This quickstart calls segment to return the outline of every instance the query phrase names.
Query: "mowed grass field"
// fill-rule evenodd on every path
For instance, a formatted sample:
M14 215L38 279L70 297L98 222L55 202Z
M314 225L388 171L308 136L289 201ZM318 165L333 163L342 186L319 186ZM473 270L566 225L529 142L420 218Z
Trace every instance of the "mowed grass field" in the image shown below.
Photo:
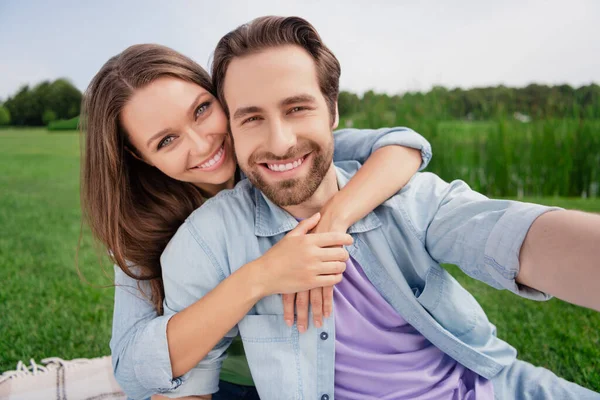
M100 250L95 249L88 234L84 234L79 257L79 270L87 282L80 279L75 261L81 225L79 203L79 136L74 132L50 133L42 129L12 130L0 130L0 268L2 279L0 286L0 372L14 368L18 360L40 359L55 356L66 359L107 355L109 350L113 295L111 266ZM498 335L517 348L521 358L552 370L561 376L600 392L600 313L570 305L557 300L540 303L524 300L506 292L499 292L467 277L455 267L449 265L450 272L473 293L498 329ZM524 200L600 213L600 199L533 198ZM434 154L444 149L434 149Z

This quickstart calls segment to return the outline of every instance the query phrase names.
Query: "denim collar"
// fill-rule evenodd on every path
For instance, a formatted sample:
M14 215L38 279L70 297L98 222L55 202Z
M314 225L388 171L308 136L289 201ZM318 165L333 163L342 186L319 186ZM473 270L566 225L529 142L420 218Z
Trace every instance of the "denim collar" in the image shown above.
M274 203L255 187L253 187L255 206L255 235L259 237L270 237L285 233L295 228L298 224L297 220L289 213ZM335 167L338 184L340 189L344 187L361 165L356 162L345 162L341 163L336 163ZM381 222L374 212L370 212L367 216L358 221L349 228L348 233L361 233L376 229L381 226Z

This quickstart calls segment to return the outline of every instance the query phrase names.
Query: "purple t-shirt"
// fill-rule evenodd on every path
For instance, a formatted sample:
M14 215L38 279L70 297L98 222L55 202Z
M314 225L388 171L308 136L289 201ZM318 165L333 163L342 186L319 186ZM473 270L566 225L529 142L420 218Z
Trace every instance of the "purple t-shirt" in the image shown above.
M335 352L335 398L340 400L353 399L415 399L490 400L494 398L492 383L463 366L437 348L401 317L385 300L369 281L358 262L349 258L342 282L336 285L334 291L336 339Z

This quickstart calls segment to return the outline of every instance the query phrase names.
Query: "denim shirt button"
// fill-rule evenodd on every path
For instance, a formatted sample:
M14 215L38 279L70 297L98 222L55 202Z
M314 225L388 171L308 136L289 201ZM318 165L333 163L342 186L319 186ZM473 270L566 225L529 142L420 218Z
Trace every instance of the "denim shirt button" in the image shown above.
M327 340L328 338L328 334L326 332L322 332L320 335L320 338L323 340ZM327 396L327 399L323 399L322 397L323 400L327 400L328 398ZM328 395L324 395L322 396L326 396Z
M321 400L329 400L329 396L328 394L324 394L321 396Z

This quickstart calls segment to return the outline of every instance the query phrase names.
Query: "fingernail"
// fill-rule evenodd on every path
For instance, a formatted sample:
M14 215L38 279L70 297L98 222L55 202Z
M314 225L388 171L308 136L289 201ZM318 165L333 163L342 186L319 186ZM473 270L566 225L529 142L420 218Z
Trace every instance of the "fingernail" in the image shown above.
M298 329L300 333L304 333L306 329L304 326L305 325L298 325Z
M325 312L324 315L325 318L329 318L330 317L330 313L329 312Z
M322 324L321 321L315 321L315 325L317 328L321 328Z
M291 327L293 325L293 321L289 319L286 319L285 321L288 326Z

